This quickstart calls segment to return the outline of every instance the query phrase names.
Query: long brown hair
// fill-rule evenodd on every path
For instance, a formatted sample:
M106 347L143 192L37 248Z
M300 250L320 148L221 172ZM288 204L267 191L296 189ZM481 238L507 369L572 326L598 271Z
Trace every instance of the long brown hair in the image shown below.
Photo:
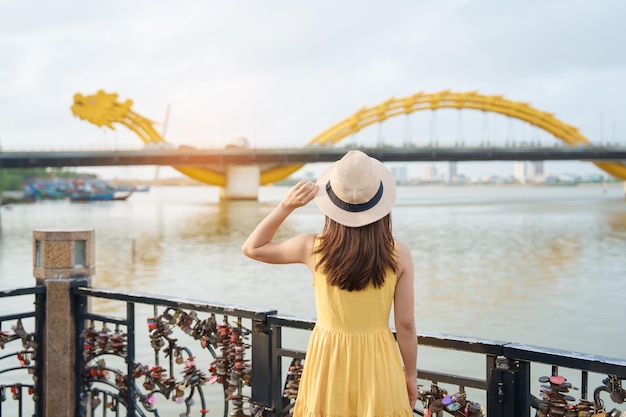
M391 270L395 273L397 269L397 261L394 240L391 228L391 216L390 214L371 224L355 228L343 226L326 216L324 228L319 238L320 242L315 253L320 255L316 267L326 274L329 283L342 289L350 291L357 291L365 289L370 284L377 288L383 285L386 274Z

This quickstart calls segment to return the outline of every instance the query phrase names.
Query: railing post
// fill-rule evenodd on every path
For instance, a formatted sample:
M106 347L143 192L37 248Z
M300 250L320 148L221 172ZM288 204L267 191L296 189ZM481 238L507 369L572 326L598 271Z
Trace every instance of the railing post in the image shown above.
M252 378L251 382L252 396L252 402L257 405L268 408L272 408L272 390L275 383L272 379L272 368L273 360L272 355L273 351L272 346L272 330L270 325L265 321L253 320L251 343L252 365Z
M530 417L530 405L529 401L530 383L530 362L516 361L505 357L491 358L491 362L492 366L489 374L487 394L487 416L492 417Z
M71 289L77 285L89 285L91 277L95 274L95 230L34 230L33 235L33 273L38 285L46 286L45 325L43 331L43 337L39 345L39 360L43 362L41 378L42 382L42 405L44 417L76 417L78 400L76 393L78 380L76 358L77 353L76 326L74 310L75 304Z
M276 352L282 348L282 327L278 325L274 325L272 328L272 346L273 348L271 353L272 361L272 385L271 389L272 401L275 407L275 411L274 416L282 416L284 407L285 407L283 393L283 388L281 384L282 380L282 356Z

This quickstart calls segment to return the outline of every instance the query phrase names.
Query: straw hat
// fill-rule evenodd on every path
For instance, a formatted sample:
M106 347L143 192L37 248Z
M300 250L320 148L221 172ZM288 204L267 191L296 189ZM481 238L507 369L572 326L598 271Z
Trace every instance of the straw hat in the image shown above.
M388 169L379 161L360 151L351 150L338 161L334 163L319 176L317 182L319 190L315 198L315 202L323 213L336 222L348 227L358 227L373 223L390 213L396 199L396 190L395 181Z

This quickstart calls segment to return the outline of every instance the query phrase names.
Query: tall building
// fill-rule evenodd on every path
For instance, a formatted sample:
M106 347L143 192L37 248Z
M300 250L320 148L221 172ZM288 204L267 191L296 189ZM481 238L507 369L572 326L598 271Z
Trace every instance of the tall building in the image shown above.
M538 182L542 180L544 175L544 161L534 161L529 163L528 175L528 179L532 182Z
M437 176L438 174L436 166L432 164L427 164L424 168L424 175L423 180L426 182L432 182L437 180Z
M514 166L514 172L513 174L514 178L522 184L526 183L527 176L526 167L526 161L515 161Z
M455 161L451 161L449 162L448 171L448 182L456 182L458 179L457 166L457 162Z

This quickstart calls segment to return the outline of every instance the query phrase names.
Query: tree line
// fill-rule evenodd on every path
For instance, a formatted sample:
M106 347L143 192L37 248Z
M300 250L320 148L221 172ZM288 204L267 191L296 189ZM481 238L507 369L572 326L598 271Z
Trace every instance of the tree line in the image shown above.
M78 173L72 168L13 168L9 169L0 169L0 191L18 191L23 189L25 183L39 179L46 179L48 180L56 177L61 179L68 178L76 178L80 177L93 179L97 177L95 174L82 173Z

